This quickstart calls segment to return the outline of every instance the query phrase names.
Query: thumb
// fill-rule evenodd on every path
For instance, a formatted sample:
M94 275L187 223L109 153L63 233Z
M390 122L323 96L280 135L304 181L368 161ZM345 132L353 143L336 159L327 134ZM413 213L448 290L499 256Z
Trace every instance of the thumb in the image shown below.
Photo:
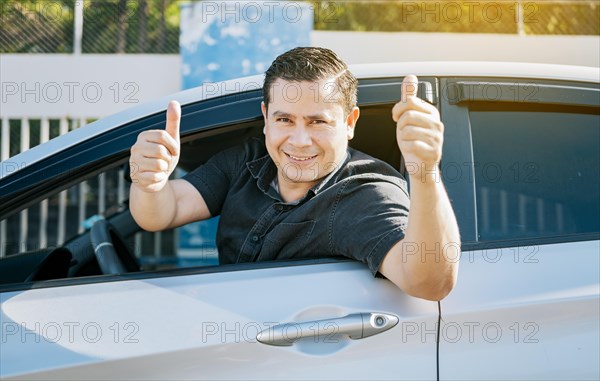
M171 101L168 106L166 116L166 132L178 142L180 141L180 128L181 108L180 104L176 101Z
M403 80L401 90L402 100L406 100L410 97L413 97L417 95L418 83L418 78L414 75L410 74L405 76Z

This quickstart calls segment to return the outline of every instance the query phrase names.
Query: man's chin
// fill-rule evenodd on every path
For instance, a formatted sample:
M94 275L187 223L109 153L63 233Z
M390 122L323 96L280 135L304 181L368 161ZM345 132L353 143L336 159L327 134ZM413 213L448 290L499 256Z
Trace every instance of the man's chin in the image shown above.
M288 176L284 174L283 177L283 181L285 181L289 183L301 185L300 184L308 185L312 186L318 183L322 180L322 177L308 177L310 176L298 177Z

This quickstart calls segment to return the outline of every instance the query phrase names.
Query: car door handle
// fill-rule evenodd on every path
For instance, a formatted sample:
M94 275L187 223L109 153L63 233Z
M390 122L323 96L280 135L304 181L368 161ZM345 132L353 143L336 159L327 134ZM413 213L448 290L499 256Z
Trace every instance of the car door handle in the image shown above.
M347 336L351 339L360 339L374 335L388 330L396 325L400 319L397 316L386 313L380 313L371 312L367 313L354 313L338 318L327 319L293 323L286 323L273 326L258 333L256 341L266 344L278 346L292 346L296 340L313 337L317 338L325 336L336 335L343 335Z

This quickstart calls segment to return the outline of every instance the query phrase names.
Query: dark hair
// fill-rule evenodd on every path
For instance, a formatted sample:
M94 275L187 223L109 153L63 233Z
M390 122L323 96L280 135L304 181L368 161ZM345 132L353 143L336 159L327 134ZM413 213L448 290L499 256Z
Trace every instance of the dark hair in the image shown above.
M315 47L299 47L288 51L278 56L273 62L266 72L263 87L263 93L265 105L267 108L271 100L270 92L273 83L279 79L283 79L287 81L296 82L308 81L313 82L330 78L335 78L337 100L343 107L346 115L348 115L357 102L357 90L358 82L354 76L348 69L347 65L330 49Z

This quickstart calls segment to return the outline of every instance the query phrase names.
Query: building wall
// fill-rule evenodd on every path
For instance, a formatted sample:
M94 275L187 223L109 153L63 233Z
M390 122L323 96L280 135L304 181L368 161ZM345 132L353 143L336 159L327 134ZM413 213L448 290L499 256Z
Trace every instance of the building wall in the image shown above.
M519 62L562 64L600 67L600 36L534 35L521 36L506 34L469 34L435 33L331 32L323 31L313 31L312 38L313 45L331 48L349 63L363 63L409 61L440 61L451 60Z
M94 54L86 55L48 54L13 54L0 56L1 100L0 117L17 118L25 117L36 118L58 118L62 117L77 118L100 118L177 91L181 90L180 61L179 55L106 55Z
M0 117L7 118L58 118L67 116L74 118L97 118L109 115L137 104L179 91L181 87L180 55L110 55L12 54L0 56L1 103ZM482 34L416 33L341 32L313 31L311 35L311 45L331 48L350 64L379 62L464 60L536 62L600 67L600 36L529 36Z

